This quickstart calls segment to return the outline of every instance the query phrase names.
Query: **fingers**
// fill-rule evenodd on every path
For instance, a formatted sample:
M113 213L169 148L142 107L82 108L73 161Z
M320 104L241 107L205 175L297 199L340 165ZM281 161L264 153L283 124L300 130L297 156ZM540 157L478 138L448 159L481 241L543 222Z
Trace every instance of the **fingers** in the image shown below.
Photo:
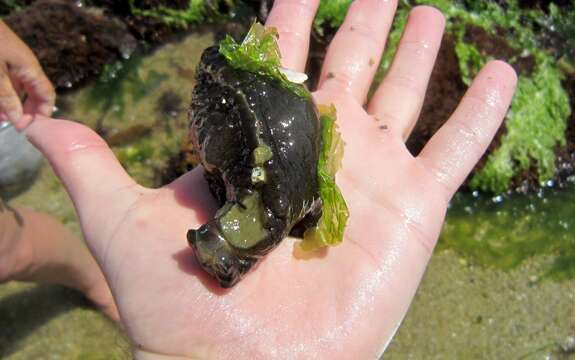
M279 35L278 43L282 57L282 66L286 68L300 72L304 72L309 48L309 42L312 25L320 0L276 0L266 22L266 27L273 27L277 28Z
M136 184L126 173L119 163L111 150L101 137L84 125L71 121L50 119L42 116L36 116L26 131L28 138L46 157L57 175L63 182L75 205L81 219L97 217L103 213L102 206L106 208L105 214L117 204L122 204L124 190L134 188Z
M9 120L20 130L25 127L31 118L30 116L22 119L23 114L35 114L50 115L54 106L55 94L53 87L42 70L40 65L32 52L4 23L0 21L0 42L3 50L0 54L0 120ZM27 97L26 103L22 105L16 89L25 90Z
M369 104L368 112L383 122L396 133L401 135L404 140L408 137L419 115L424 99L427 87L440 46L445 24L444 16L437 9L427 6L421 6L413 9L409 16L406 27L401 39L393 62L383 81L375 93Z
M343 23L329 47L321 73L319 87L323 91L328 91L334 94L343 91L350 93L360 102L364 102L376 71L385 45L385 41L392 23L397 4L395 0L388 1L374 0L358 0L353 2Z
M511 102L517 79L515 72L509 65L501 61L492 61L485 66L477 76L454 113L450 118L431 139L421 152L417 160L431 171L437 181L445 190L447 198L451 197L465 179L487 148L501 123Z
M55 102L56 96L55 90L37 62L36 62L28 67L24 68L16 74L23 85L24 89L28 96L24 105L24 113L29 114L40 114L45 116L49 116L52 114Z
M16 126L23 115L23 108L19 97L13 86L6 66L0 63L0 121L9 121Z

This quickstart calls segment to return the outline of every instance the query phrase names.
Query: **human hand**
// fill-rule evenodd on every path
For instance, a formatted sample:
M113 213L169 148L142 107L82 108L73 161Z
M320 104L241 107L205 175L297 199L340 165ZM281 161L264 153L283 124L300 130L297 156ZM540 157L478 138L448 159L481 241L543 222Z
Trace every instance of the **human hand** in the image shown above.
M443 31L444 19L434 8L420 7L413 10L393 65L365 111L363 105L387 36L396 6L394 1L358 0L353 3L347 17L328 50L318 91L313 94L318 103L336 105L340 129L346 144L342 168L336 178L350 209L350 216L342 245L329 249L324 257L303 260L293 257L294 239L287 238L237 285L228 291L221 290L198 266L184 236L189 228L197 228L215 213L216 206L199 167L161 189L142 188L127 175L103 140L89 129L77 123L38 117L26 131L33 142L43 151L67 188L78 211L84 234L111 287L128 334L136 346L136 358L263 358L267 359L324 358L376 358L382 353L407 311L440 232L448 201L487 147L502 120L511 99L516 80L513 70L503 62L490 62L477 77L454 114L415 159L403 144L417 118ZM311 25L319 0L296 1L277 0L266 25L278 27L284 67L304 71Z
M32 115L39 114L47 116L51 115L55 100L55 91L32 52L5 23L0 20L0 43L2 47L0 54L0 121L9 121L18 129L24 129L32 119ZM25 94L26 98L22 105L21 96Z

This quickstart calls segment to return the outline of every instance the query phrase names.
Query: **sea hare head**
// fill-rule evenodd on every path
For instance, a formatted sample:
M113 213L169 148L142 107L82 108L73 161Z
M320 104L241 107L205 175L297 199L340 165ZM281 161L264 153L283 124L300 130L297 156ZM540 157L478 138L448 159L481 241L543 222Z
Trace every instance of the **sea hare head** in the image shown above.
M208 223L195 230L189 230L187 235L190 246L194 249L196 259L202 268L217 280L222 287L226 288L233 287L251 267L255 261L254 259L245 259L239 256L220 233L213 223Z

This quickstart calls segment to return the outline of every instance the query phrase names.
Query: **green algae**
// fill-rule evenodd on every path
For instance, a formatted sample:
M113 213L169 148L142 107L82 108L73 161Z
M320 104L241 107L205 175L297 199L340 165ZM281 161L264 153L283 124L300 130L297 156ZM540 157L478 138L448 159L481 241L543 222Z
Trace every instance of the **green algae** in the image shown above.
M328 1L321 1L317 11L316 16L314 20L314 27L319 34L323 35L325 27L337 28L342 24L348 9L352 2L352 0L332 0Z
M484 196L458 193L452 201L439 243L439 249L451 249L468 261L478 265L492 267L508 271L516 268L526 261L536 256L546 256L549 260L535 275L539 278L552 278L556 280L570 279L575 273L575 238L572 233L572 229L575 225L575 188L557 189L547 188L536 194L524 195L516 195L506 198L500 196L492 198Z
M556 171L555 162L555 151L557 147L564 147L566 143L565 133L569 116L571 111L568 96L561 84L562 75L550 60L546 60L543 64L539 65L533 74L529 77L520 77L518 82L517 91L510 110L506 120L506 132L501 140L501 144L489 157L486 164L473 178L470 183L470 187L496 193L501 193L507 190L514 176L534 166L537 168L539 182L543 184L554 177Z
M319 105L319 109L322 147L318 164L318 184L319 192L322 202L322 214L316 226L306 230L303 239L298 246L305 251L313 251L323 247L340 245L344 238L344 232L349 216L349 211L345 200L335 180L336 174L341 167L345 144L338 129L336 121L337 117L335 105Z
M129 1L131 11L134 15L148 17L156 19L167 25L179 28L185 28L189 26L209 22L220 22L234 18L239 14L246 11L249 8L248 1L243 0L190 0L187 8L179 9L161 5L156 7L142 8L137 6L134 0ZM336 28L340 26L350 5L353 0L330 0L328 1L321 1L314 22L314 27L318 34L323 35L326 28ZM227 10L222 13L222 8Z
M528 197L514 196L501 203L502 197L474 199L470 194L458 194L452 203L438 246L439 254L435 256L405 322L385 355L385 359L504 358L518 358L531 359L566 355L562 345L570 339L572 322L561 317L573 315L569 299L574 296L569 287L575 275L575 239L572 235L572 221L575 217L575 188L559 191L548 189ZM543 183L554 175L555 147L565 145L566 122L570 112L567 95L561 84L562 73L550 54L541 48L532 25L546 18L539 10L520 10L513 1L504 12L497 4L476 1L459 2L433 0L415 2L437 7L447 16L447 32L455 35L457 55L464 83L470 84L472 78L489 59L473 44L464 42L466 25L480 26L493 36L497 27L510 30L509 44L522 56L535 56L536 64L533 73L519 78L517 94L507 117L507 136L503 138L501 147L472 181L472 186L488 192L500 193L507 188L511 179L523 169L533 166L538 167L539 180ZM406 22L411 4L401 1L370 95L374 92L390 66ZM459 270L454 267L454 256L459 258ZM535 308L547 313L532 315ZM573 11L562 15L573 17ZM521 59L507 59L512 63ZM551 16L562 16L556 12Z
M147 9L136 7L134 0L129 0L130 9L134 15L155 18L170 26L182 28L186 28L187 26L204 22L208 20L210 16L215 17L220 14L216 11L209 14L209 9L215 9L209 6L208 1L202 0L189 0L188 7L181 9L171 8L163 5Z

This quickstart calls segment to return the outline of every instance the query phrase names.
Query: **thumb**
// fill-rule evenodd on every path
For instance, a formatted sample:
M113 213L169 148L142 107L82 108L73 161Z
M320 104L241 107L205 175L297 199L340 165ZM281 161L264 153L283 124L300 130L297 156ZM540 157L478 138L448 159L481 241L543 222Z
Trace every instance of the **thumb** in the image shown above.
M86 219L90 219L91 226L100 227L106 225L106 220L121 212L133 202L139 187L131 177L126 173L105 141L91 129L77 122L47 118L41 115L37 115L25 131L29 139L44 155L57 175L62 181L71 198L78 213L85 232L89 230L86 226Z

